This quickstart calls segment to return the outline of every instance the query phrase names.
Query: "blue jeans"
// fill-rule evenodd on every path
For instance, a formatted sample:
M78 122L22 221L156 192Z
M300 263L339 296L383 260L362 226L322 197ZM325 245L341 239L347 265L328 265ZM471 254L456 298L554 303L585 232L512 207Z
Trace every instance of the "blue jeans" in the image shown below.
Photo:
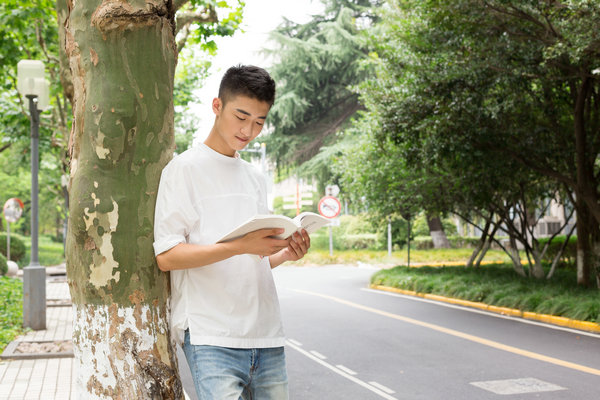
M194 382L198 398L204 400L288 400L288 383L284 351L284 347L249 349L239 349L201 345L191 345L189 331L186 330L183 348Z

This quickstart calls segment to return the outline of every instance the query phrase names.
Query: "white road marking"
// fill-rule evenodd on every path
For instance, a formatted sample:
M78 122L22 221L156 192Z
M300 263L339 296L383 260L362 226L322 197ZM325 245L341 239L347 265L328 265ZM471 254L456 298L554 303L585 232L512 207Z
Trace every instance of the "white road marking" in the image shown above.
M498 318L507 319L521 323L545 327L551 329L564 331L584 336L587 336L596 338L600 338L600 334L559 326L512 316L504 315L458 305L446 303L414 296L407 295L366 288L361 288L361 290L377 294L403 298L415 301L423 302L460 310L481 314Z
M356 375L358 374L354 371L342 365L336 365L336 368L340 369L340 370L345 372L351 375Z
M426 322L413 318L407 317L378 309L325 294L296 289L292 289L297 292L326 299L357 309L425 328L430 329L445 334L463 339L503 351L540 361L591 374L600 376L600 369L590 367L552 357L515 347L474 335Z
M289 342L297 346L302 346L302 343L299 342L293 339L287 339Z
M566 390L566 388L546 382L533 378L525 378L521 379L512 379L491 381L479 382L471 382L470 384L485 390L501 395L509 395L531 393L546 392L551 391Z
M297 351L316 362L329 369L341 376L367 389L385 399L390 400L399 400L380 389L369 384L355 377L348 373L343 371L311 354L311 353L295 345L288 340L287 340L285 344Z
M389 394L394 394L395 392L395 391L385 386L374 381L370 381L369 384Z
M314 356L322 360L328 359L327 358L327 357L320 353L316 351L312 350L309 352Z

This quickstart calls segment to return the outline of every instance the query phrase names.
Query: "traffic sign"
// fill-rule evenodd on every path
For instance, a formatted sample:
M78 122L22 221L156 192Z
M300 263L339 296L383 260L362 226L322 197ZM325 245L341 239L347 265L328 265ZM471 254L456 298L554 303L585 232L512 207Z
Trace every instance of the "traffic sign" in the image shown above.
M9 198L5 203L3 209L4 217L7 222L13 223L17 221L22 215L24 206L22 201L17 198Z
M339 200L335 197L331 196L325 196L319 200L318 207L319 213L323 216L327 218L335 218L340 214L341 210L341 204Z
M334 184L332 185L327 185L325 189L325 194L328 196L336 197L339 194L340 190L339 186Z

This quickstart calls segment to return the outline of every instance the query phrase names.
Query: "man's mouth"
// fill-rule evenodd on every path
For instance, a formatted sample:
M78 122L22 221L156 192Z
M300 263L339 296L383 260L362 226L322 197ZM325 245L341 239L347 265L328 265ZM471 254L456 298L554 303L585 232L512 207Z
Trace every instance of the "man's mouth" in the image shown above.
M244 138L237 136L235 137L242 142L246 143L247 142L249 141L249 138Z

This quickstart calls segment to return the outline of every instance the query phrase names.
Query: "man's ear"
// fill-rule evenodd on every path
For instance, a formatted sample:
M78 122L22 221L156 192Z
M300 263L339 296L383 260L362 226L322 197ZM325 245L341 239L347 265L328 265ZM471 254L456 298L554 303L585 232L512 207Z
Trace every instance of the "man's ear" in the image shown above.
M212 105L212 109L216 116L217 115L218 116L222 110L223 106L222 102L220 98L213 98Z

